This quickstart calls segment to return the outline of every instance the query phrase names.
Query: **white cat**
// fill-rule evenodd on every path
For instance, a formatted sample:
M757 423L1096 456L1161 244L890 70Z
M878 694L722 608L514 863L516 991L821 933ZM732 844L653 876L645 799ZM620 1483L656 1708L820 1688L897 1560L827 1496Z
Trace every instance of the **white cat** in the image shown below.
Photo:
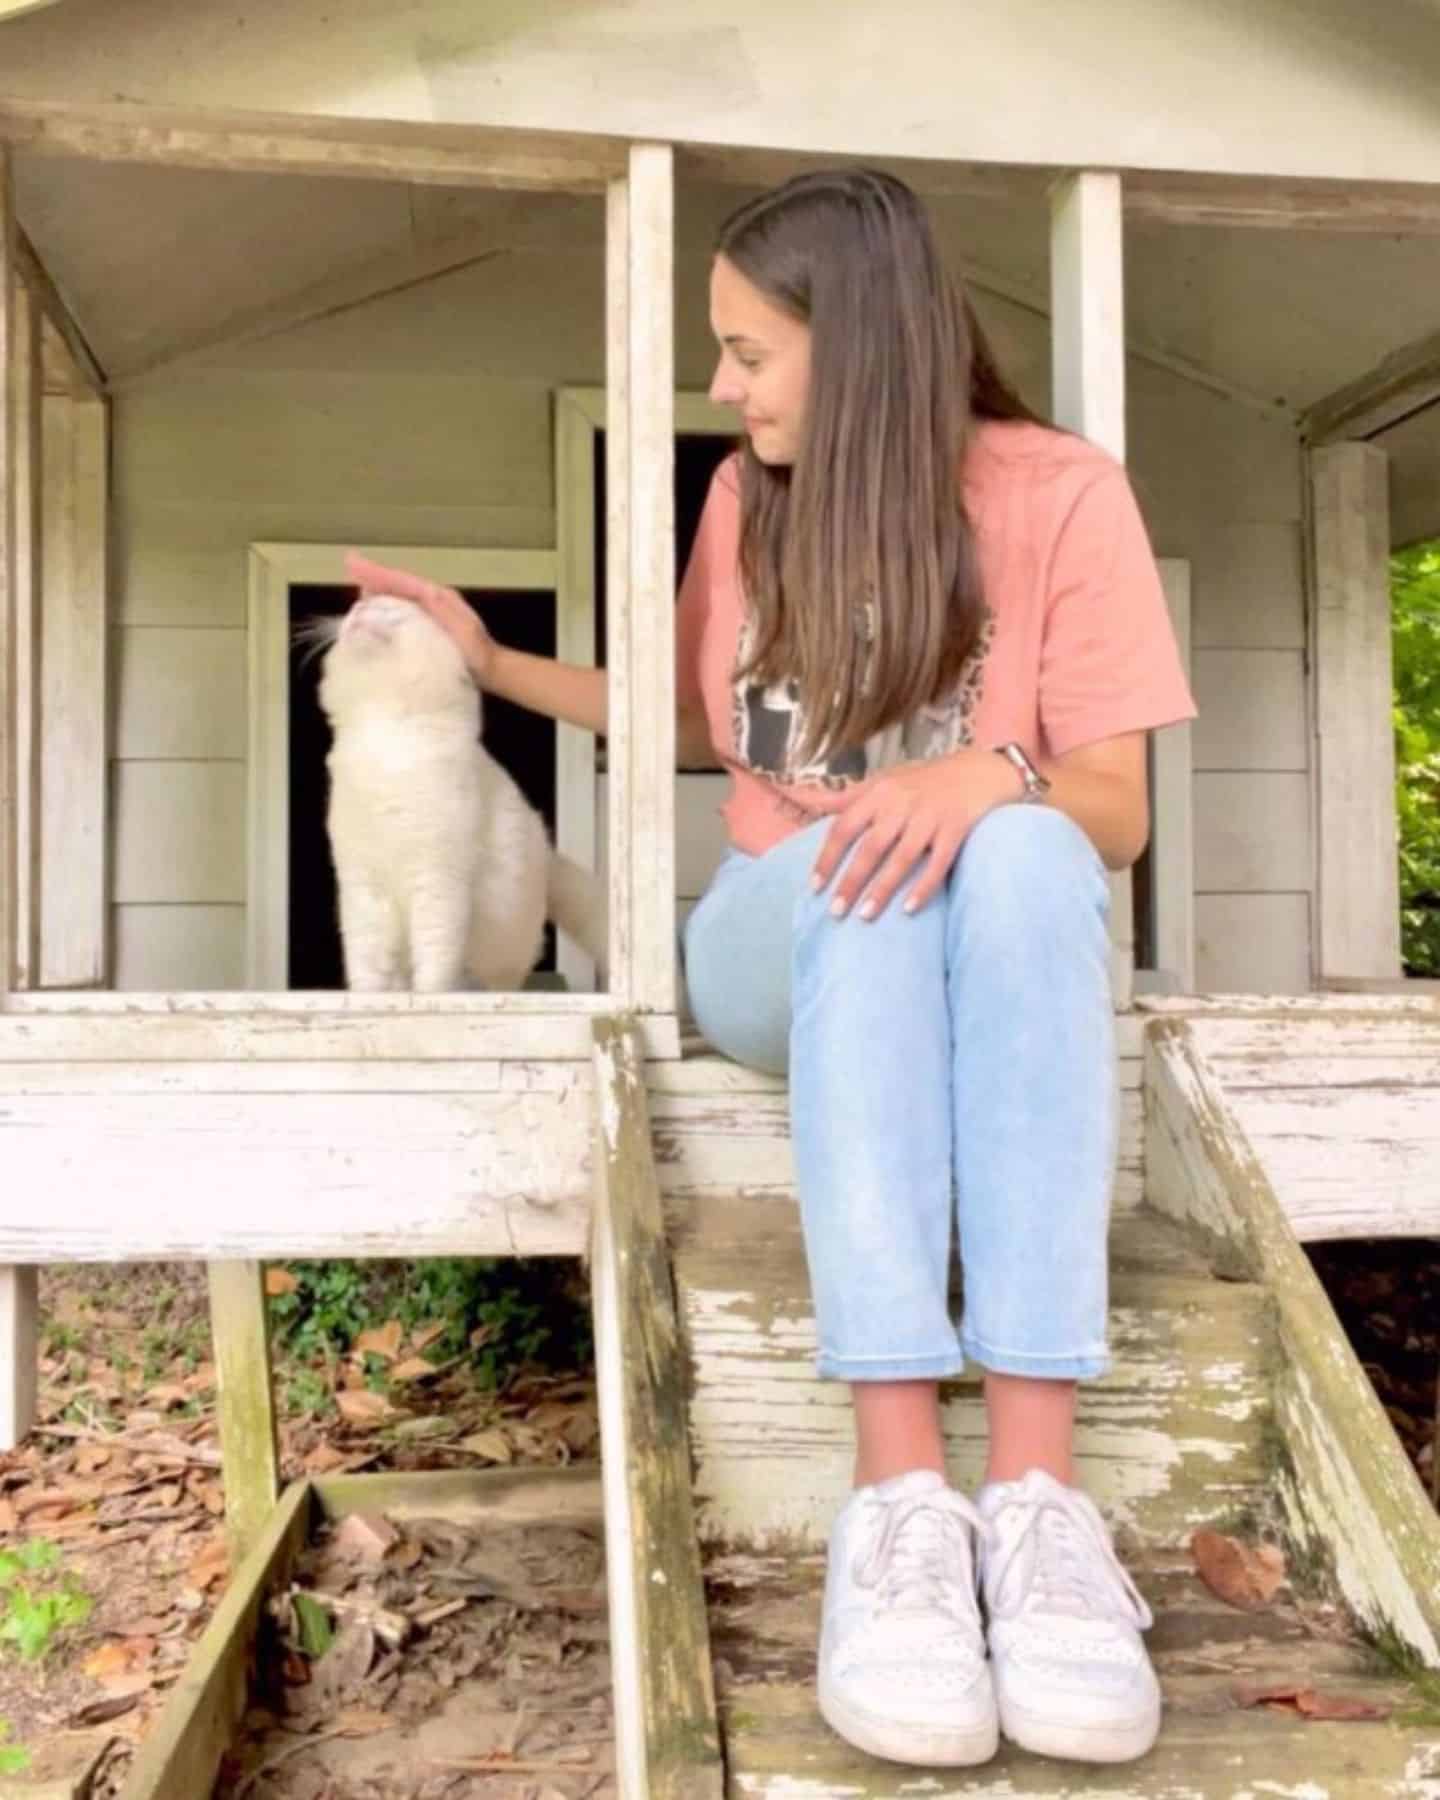
M540 954L547 915L603 964L606 909L593 876L551 848L543 822L511 777L480 744L480 696L453 641L420 607L402 599L374 595L360 599L342 618L317 621L312 634L329 643L318 696L333 730L327 824L337 876L347 984L353 990L437 993L470 987L508 991L522 986Z

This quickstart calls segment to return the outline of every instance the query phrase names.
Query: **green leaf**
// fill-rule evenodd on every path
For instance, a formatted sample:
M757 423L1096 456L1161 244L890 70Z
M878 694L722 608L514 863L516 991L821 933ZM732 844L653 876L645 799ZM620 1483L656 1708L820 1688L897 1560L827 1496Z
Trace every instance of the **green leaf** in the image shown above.
M334 1632L330 1617L322 1605L307 1593L294 1594L293 1600L302 1650L314 1660L325 1654L333 1642Z

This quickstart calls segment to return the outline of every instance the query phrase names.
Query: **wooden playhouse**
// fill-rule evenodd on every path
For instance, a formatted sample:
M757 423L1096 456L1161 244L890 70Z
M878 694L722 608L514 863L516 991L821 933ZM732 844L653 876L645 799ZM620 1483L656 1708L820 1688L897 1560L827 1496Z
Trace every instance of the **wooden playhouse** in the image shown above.
M941 0L900 23L880 8L528 5L324 6L61 0L0 19L0 1439L24 1434L33 1392L35 1266L65 1260L202 1259L210 1266L231 1530L252 1557L130 1791L198 1800L238 1712L258 1596L322 1511L375 1503L352 1480L278 1493L261 1278L270 1257L590 1254L605 1442L601 1484L389 1485L387 1507L603 1509L609 1555L617 1743L625 1795L1440 1793L1440 1731L1422 1725L1353 1729L1233 1710L1202 1646L1243 1631L1275 1680L1322 1668L1391 1690L1343 1646L1220 1615L1184 1573L1193 1528L1246 1514L1273 1522L1374 1639L1440 1666L1440 1528L1299 1250L1297 1237L1433 1234L1440 1219L1435 1000L1397 993L1386 558L1391 545L1440 532L1440 360L1431 299L1440 270L1440 125L1419 107L1415 66L1440 50L1440 21L1418 5L1375 25L1357 62L1343 5L1230 7L986 8L959 29ZM673 928L718 854L715 772L673 770L674 567L730 421L708 405L704 278L713 224L746 192L829 157L884 159L921 189L1026 397L1131 462L1202 711L1154 745L1155 840L1136 881L1116 882L1114 969L1125 1124L1114 1217L1116 1371L1086 1397L1081 1465L1162 1619L1155 1641L1171 1711L1153 1758L1103 1778L1014 1757L947 1782L868 1763L825 1733L810 1700L820 1546L849 1474L846 1396L817 1380L781 1085L715 1058L683 1030ZM297 610L330 604L351 543L465 586L501 633L611 668L613 729L604 749L569 729L508 740L564 848L608 870L613 928L608 992L563 944L547 982L521 995L352 997L336 990L323 884L313 873L313 740L287 642ZM946 1395L955 1472L979 1457L978 1388L959 1380Z

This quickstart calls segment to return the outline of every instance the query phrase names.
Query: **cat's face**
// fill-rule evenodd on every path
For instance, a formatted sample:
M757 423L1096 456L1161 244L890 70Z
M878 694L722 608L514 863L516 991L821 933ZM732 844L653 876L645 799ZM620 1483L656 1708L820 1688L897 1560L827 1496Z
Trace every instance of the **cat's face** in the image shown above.
M319 701L332 723L343 723L360 713L381 708L389 712L478 711L478 695L459 650L444 630L413 602L387 596L368 596L357 601L336 623L333 643L323 659Z

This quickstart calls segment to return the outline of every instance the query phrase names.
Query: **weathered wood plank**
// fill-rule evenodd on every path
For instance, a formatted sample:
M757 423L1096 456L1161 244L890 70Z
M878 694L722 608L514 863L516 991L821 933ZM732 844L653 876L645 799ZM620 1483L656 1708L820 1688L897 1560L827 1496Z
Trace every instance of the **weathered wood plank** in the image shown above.
M822 1545L853 1475L853 1427L847 1387L815 1376L814 1317L797 1208L789 1201L734 1195L670 1206L670 1231L691 1371L691 1422L700 1528L705 1539L750 1544ZM1117 1220L1112 1253L1111 1373L1084 1388L1076 1452L1083 1482L1128 1540L1182 1544L1194 1526L1252 1501L1266 1482L1267 1395L1263 1367L1271 1335L1265 1297L1252 1286L1217 1281L1166 1229L1141 1214ZM958 1481L979 1483L988 1436L978 1375L942 1386L943 1423L952 1473Z
M675 800L674 604L673 159L668 145L632 145L626 178L611 185L607 214L607 575L609 648L608 778L613 809L609 822L610 987L618 1005L639 1013L673 1013L676 1006L674 806Z
M18 787L23 776L17 751L18 625L19 579L18 556L18 469L21 389L16 236L12 156L0 146L0 1009L15 986L18 866Z
M1167 1214L1200 1225L1236 1268L1263 1282L1275 1302L1281 1354L1275 1365L1275 1406L1287 1453L1280 1470L1280 1493L1294 1537L1332 1567L1338 1591L1367 1630L1396 1639L1432 1667L1440 1666L1440 1524L1288 1223L1273 1187L1185 1022L1173 1019L1152 1028L1148 1048L1147 1172L1150 1201Z
M1309 405L1301 416L1301 435L1316 445L1342 439L1370 439L1440 399L1440 332L1432 332L1391 352L1360 376Z
M319 1509L332 1521L353 1512L381 1513L393 1519L441 1517L504 1528L529 1523L596 1525L603 1520L603 1498L599 1467L580 1464L564 1468L478 1469L415 1472L394 1471L315 1477L312 1486Z
M724 1785L706 1618L692 1503L684 1366L647 1117L641 1044L632 1026L619 1020L598 1022L595 1029L596 1126L592 1282L602 1443L618 1772L622 1800L720 1800Z
M0 1452L15 1448L26 1436L34 1423L37 1393L38 1351L38 1299L37 1270L32 1266L0 1263Z
M215 1358L227 1533L233 1566L238 1566L261 1539L280 1490L279 1460L263 1267L259 1262L210 1262L208 1269L211 1331Z
M596 192L625 169L626 140L600 135L499 127L440 125L220 109L184 110L136 104L9 101L0 102L0 140L33 153L213 170L301 174L448 186Z
M249 1669L260 1610L269 1591L285 1585L307 1540L313 1514L313 1497L308 1481L293 1483L278 1503L248 1558L234 1573L225 1594L159 1718L138 1750L120 1800L193 1800L210 1793L222 1755L231 1742L247 1704Z
M40 956L40 832L42 717L40 702L44 475L42 446L43 388L41 314L33 292L22 283L15 289L16 321L14 560L14 731L13 742L15 805L15 945L14 978L18 989L37 985Z
M38 988L95 988L107 981L110 889L110 789L108 591L109 511L109 413L105 401L49 396L44 402L43 581L40 700L43 723L40 777L40 948Z
M1347 443L1318 448L1308 456L1315 599L1314 690L1316 755L1319 925L1315 965L1318 976L1395 977L1401 972L1394 788L1388 468L1386 452L1370 444Z
M44 1060L205 1062L260 1059L274 1061L413 1060L437 1062L504 1059L586 1061L589 1054L590 1024L605 1004L605 996L524 994L447 997L444 1004L416 995L284 994L221 993L153 996L97 993L80 995L13 996L0 1020L0 1064ZM647 1016L639 1022L648 1056L677 1057L680 1033L674 1016Z
M107 385L104 371L95 357L85 333L73 316L22 228L17 235L17 256L20 273L26 285L37 298L45 316L68 354L70 380L65 385L65 392L74 393L77 382L84 391L97 398L104 395Z
M0 1065L0 1156L9 1190L46 1195L45 1206L8 1210L0 1219L0 1258L26 1262L184 1258L260 1260L283 1256L574 1255L583 1249L588 1216L589 1112L583 1095L560 1093L396 1093L381 1107L366 1093L87 1097L6 1095Z

